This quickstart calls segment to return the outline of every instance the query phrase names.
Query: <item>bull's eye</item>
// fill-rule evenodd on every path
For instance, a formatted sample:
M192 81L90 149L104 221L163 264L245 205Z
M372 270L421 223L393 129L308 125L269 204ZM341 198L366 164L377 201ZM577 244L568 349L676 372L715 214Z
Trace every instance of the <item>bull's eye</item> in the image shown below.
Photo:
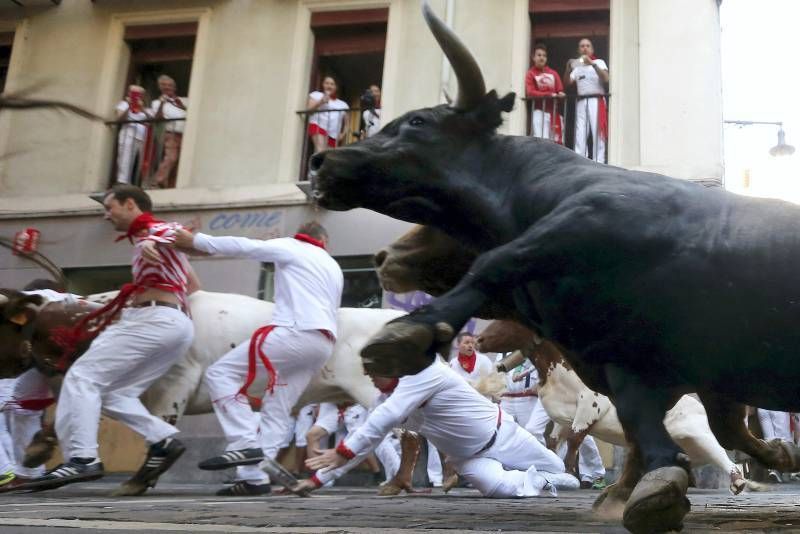
M420 126L424 125L425 121L421 117L415 116L417 117L413 117L409 120L409 124L412 126Z

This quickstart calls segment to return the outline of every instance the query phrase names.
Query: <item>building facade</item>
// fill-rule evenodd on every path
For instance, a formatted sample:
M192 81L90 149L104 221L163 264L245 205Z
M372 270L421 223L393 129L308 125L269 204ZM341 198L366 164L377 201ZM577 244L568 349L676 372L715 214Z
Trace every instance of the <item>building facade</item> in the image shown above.
M382 86L381 120L385 123L408 110L444 102L444 93L456 94L456 79L422 19L419 0L19 0L0 7L0 79L7 93L70 102L109 119L131 83L141 84L157 97L156 75L169 72L188 103L174 188L151 190L158 214L204 232L264 238L291 234L301 221L317 217L331 232L331 251L347 271L346 305L379 305L387 302L370 271L369 255L404 232L409 225L362 209L344 213L317 212L298 187L309 151L304 111L309 93L327 70L337 74L351 106L370 83ZM431 0L432 7L468 44L483 69L487 87L523 96L533 40L551 41L551 51L568 49L584 35L592 38L610 66L608 163L690 179L720 181L722 174L721 86L719 16L717 0L491 0ZM0 236L9 239L26 227L40 231L39 251L65 270L73 291L88 293L117 287L129 274L130 247L114 243L114 231L100 219L100 206L88 196L107 188L113 179L118 128L48 109L0 112ZM205 289L269 297L270 269L253 262L214 258L194 261ZM26 259L0 247L0 278L4 287L18 287L46 273ZM526 135L530 124L522 98L501 129L504 133ZM412 306L418 300L392 295L392 306Z

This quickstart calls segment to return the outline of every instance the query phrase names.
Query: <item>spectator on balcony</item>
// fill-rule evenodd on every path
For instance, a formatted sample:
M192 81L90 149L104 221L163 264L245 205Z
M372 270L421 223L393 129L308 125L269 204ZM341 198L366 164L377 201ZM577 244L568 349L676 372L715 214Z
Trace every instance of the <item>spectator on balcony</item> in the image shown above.
M141 172L141 166L144 144L148 126L144 123L127 122L120 124L118 136L117 167L116 183L134 183L134 168ZM139 121L147 119L150 115L149 110L145 108L145 89L138 85L129 85L126 97L116 105L117 121Z
M331 76L324 76L322 83L322 90L310 92L307 107L307 111L319 111L309 115L308 124L308 133L311 138L315 153L319 152L328 148L334 148L344 142L349 125L349 117L346 111L350 107L342 100L337 98L338 82Z
M179 159L188 105L187 97L177 97L177 87L174 79L166 75L162 75L158 77L158 86L161 93L160 97L151 104L151 111L156 119L167 119L164 123L162 141L163 152L161 160L150 185L161 188L175 187L175 176Z
M575 128L575 152L588 157L587 142L590 134L592 139L594 160L605 164L605 151L608 129L608 117L605 97L587 95L605 95L609 77L609 71L606 63L595 56L592 43L588 38L580 39L578 50L579 58L568 60L564 79L568 87L575 84L577 88L578 99L576 103Z
M376 84L372 84L361 97L362 117L364 127L360 135L360 139L365 139L374 135L380 131L381 127L381 88Z
M534 47L532 58L532 66L527 73L525 81L527 98L532 99L531 134L536 137L550 139L562 145L562 119L560 111L565 94L561 78L556 71L547 66L547 46L539 42Z

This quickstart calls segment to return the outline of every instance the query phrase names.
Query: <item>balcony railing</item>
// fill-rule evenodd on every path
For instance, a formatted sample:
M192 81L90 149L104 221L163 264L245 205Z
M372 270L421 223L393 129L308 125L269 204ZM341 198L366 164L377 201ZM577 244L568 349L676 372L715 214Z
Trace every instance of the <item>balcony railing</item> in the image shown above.
M106 122L115 129L115 144L110 183L130 183L147 189L158 188L174 188L177 171L179 165L183 128L174 126L178 123L185 123L185 119L148 118L140 120L125 119Z
M336 145L328 148L334 148L354 143L367 136L368 125L362 125L362 112L366 110L359 108L352 108L347 110L302 110L295 112L303 122L302 141L302 148L298 182L303 182L308 180L308 161L310 157L314 152L314 147L309 134L309 127L313 116L320 114L337 113L346 115L349 119L341 142L336 141ZM380 118L378 118L376 123L380 124ZM381 113L379 109L374 111Z
M546 138L575 150L576 145L580 148L579 152L596 161L607 162L608 142L607 133L608 106L611 94L567 95L563 97L547 97L525 98L527 113L527 134L535 137ZM601 123L598 102L600 98L604 99L605 109L605 139L600 138ZM596 123L594 117L598 118Z

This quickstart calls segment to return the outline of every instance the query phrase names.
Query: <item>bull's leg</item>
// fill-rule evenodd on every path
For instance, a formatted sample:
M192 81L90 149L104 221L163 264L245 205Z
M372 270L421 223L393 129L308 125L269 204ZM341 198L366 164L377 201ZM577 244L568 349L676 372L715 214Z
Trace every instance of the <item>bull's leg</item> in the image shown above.
M710 428L722 447L726 449L734 449L744 452L757 460L766 467L785 472L795 472L800 470L800 448L792 444L779 440L766 441L755 437L745 425L746 405L730 401L712 392L701 392L699 396L706 410Z
M593 510L603 517L622 519L624 508L632 492L644 473L641 452L639 448L635 443L631 443L626 453L621 473L617 481L604 489L593 504Z
M399 494L403 490L409 493L415 493L412 483L414 469L418 459L421 447L422 439L419 433L403 430L400 437L401 454L399 467L396 473L392 479L379 489L378 494L382 496L390 496Z
M567 431L566 442L566 454L564 459L566 472L573 474L580 479L578 465L578 451L580 446L583 442L588 432L589 429L579 432L570 429Z
M682 529L683 518L689 510L690 504L686 497L689 481L686 457L670 437L663 423L665 413L674 403L674 395L668 390L649 387L642 382L638 376L614 364L607 364L605 368L607 379L612 391L619 418L628 439L640 447L645 473L632 492L624 510L623 525L632 532L661 532Z

